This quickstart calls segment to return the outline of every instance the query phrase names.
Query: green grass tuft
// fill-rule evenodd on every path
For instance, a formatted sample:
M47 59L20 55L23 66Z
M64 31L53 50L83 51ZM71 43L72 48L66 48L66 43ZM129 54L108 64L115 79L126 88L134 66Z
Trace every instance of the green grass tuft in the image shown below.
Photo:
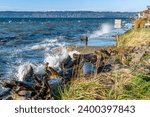
M113 95L109 96L112 98L110 99L125 100L149 100L150 98L150 77L147 75L143 73L140 73L138 74L133 78L127 82L125 83L126 82L121 82L120 88L119 86L117 90L118 90L122 93L119 94L116 90L117 89L113 89L112 93L111 94ZM114 98L114 95L118 95L116 97L118 98Z
M118 78L114 77L113 79L115 82L115 84L110 87L105 87L98 79L88 80L83 79L81 80L77 80L73 81L69 88L65 88L64 92L61 94L63 100L149 100L150 98L150 78L147 74L143 73L139 73L134 76L135 77L129 78L122 77ZM119 77L118 75L117 77Z
M144 56L145 59L150 59L150 53L146 53Z
M91 80L87 80L83 79L81 80L77 80L73 81L70 87L71 88L65 88L64 92L62 94L62 99L65 100L98 100L105 99L106 97L106 89L100 84L98 80L95 79Z

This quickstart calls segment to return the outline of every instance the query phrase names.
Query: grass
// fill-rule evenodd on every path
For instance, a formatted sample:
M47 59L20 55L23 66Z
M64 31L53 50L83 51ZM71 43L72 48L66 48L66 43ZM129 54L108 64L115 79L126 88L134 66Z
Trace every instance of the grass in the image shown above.
M76 80L72 82L71 86L69 88L65 88L64 92L62 94L62 99L65 100L94 100L99 99L97 100L104 99L106 98L106 90L103 86L102 83L101 85L97 79L90 80L80 79L81 80Z
M113 74L112 72L110 77L114 80L115 84L110 87L106 87L101 81L100 78L95 79L91 80L87 80L83 79L73 81L69 88L65 88L64 92L61 94L63 100L136 100L149 100L150 98L150 78L147 74L143 73L139 73L134 75L128 74L122 74L122 72L118 72L118 71L114 73Z
M134 28L144 28L145 26L146 21L147 23L147 19L136 19L134 22Z
M106 73L102 73L96 76L96 78L91 79L87 79L83 78L77 79L71 82L70 86L65 88L63 92L61 92L61 99L64 100L150 100L150 75L142 72L142 70L138 68L130 66L126 69L121 69L113 71ZM119 36L118 45L119 47L124 49L124 48L140 46L141 45L145 45L150 43L150 28L141 28L137 29L132 29ZM117 64L122 64L129 65L129 64L132 59L133 58L129 56L126 61L122 61L122 58L118 55L115 62L119 63ZM150 59L150 53L148 52L143 56L143 60ZM111 79L114 83L108 86L109 79L110 81ZM115 48L118 49L120 48Z
M140 28L138 29L132 29L123 34L119 36L118 45L118 46L123 47L138 46L144 44L150 43L150 28Z
M148 75L142 73L138 73L135 77L134 75L134 78L127 80L125 81L127 82L122 82L122 81L118 83L119 85L112 86L114 87L111 89L111 93L109 97L109 99L124 100L149 100L150 98L150 77L148 77Z
M148 54L147 52L144 56L145 59L150 59L150 51Z

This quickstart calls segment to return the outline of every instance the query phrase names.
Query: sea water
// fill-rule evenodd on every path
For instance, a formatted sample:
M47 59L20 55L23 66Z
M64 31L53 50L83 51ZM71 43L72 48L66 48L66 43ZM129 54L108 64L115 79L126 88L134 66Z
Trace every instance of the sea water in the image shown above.
M106 46L115 45L114 37L118 32L122 33L131 27L132 21L129 19L122 19L123 23L121 29L114 29L114 19L109 19L105 18L101 19L75 18L50 18L52 19L46 18L18 18L14 19L10 18L1 18L0 21L0 78L3 79L14 77L16 77L20 80L22 80L23 76L28 71L30 64L36 73L43 74L44 72L44 66L43 66L45 62L49 62L49 66L54 67L52 68L59 69L60 63L70 54L77 53L79 52L69 52L62 47L67 46L85 46L85 44L80 42L80 35L86 35L89 37L88 46ZM55 53L51 50L55 48L62 48L62 51L58 53Z

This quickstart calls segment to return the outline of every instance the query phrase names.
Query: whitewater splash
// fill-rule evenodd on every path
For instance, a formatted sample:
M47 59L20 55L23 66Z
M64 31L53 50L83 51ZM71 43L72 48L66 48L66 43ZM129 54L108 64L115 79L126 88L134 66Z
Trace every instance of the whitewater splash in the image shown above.
M67 44L58 42L58 39L57 38L51 39L45 38L47 39L45 39L39 43L33 45L28 47L29 46L25 47L24 51L25 50L30 50L28 51L33 50L44 50L48 51L51 49L49 48L56 47L62 47Z
M73 54L76 54L74 53L79 54L79 52L75 51L68 51L66 48L62 47L61 52L60 52L53 54L46 54L46 56L44 61L45 63L48 62L49 63L49 67L53 67L52 68L60 70L60 65L64 59L66 59L69 55L72 59L73 58Z
M44 75L45 73L45 69L44 65L47 61L49 63L49 67L51 67L55 69L56 70L61 70L60 65L64 59L66 59L69 55L72 59L73 58L73 54L76 53L76 54L80 54L79 52L75 51L68 51L67 49L63 48L62 48L60 52L56 53L46 53L45 59L43 63L44 64L33 64L29 62L24 63L20 65L17 69L16 75L18 80L21 81L23 81L24 77L29 73L30 69L31 66L33 68L33 72L36 74Z
M109 24L102 24L102 26L98 28L99 29L93 32L93 33L89 35L89 38L96 38L106 34L109 34L111 32L112 28L113 27Z

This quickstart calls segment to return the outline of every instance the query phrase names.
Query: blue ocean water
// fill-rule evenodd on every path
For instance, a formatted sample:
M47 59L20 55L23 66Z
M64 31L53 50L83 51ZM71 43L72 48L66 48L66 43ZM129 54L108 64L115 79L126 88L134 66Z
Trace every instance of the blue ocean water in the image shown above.
M83 19L77 18L73 19L61 18L50 18L52 19L46 18L18 18L14 19L10 18L1 18L0 21L0 78L7 78L12 75L16 75L16 72L19 72L18 68L25 63L26 64L30 63L35 64L43 64L44 62L47 58L47 56L51 56L51 51L53 48L66 46L71 45L76 46L76 45L80 46L84 46L85 44L80 42L80 36L84 34L88 35L89 39L88 45L91 46L104 46L115 45L115 41L113 39L117 32L122 33L131 27L132 20L130 19L122 19L122 28L118 30L113 28L114 22L115 19L91 19L85 18L87 19L81 18ZM59 56L54 54L53 52L53 57L50 59L53 59Z

